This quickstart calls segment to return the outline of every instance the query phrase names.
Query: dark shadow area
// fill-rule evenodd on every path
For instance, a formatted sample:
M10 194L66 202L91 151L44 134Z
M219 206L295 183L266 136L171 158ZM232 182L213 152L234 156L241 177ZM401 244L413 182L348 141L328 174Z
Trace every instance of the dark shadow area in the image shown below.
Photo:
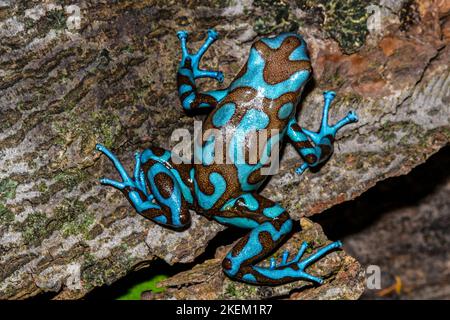
M27 300L32 301L47 301L52 299L60 292L45 292L43 293L37 294L36 296L28 298Z
M446 181L450 176L450 146L446 146L428 159L425 163L418 166L406 175L387 179L378 183L372 188L354 200L337 205L329 209L318 215L313 216L312 220L320 224L323 228L326 235L332 240L342 239L350 235L361 231L373 223L385 213L393 210L416 205L422 199L433 192L438 186Z

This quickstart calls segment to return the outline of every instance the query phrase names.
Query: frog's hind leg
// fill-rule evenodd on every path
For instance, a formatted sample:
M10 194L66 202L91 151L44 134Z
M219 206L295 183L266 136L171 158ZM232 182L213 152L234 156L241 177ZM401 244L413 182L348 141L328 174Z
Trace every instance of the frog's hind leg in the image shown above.
M121 191L126 197L138 213L151 220L166 227L176 229L183 229L190 224L189 206L192 201L192 196L189 188L185 183L189 170L189 165L185 164L176 165L172 163L170 152L160 148L145 149L142 153L136 153L135 157L136 161L133 177L129 176L125 169L115 155L105 147L101 145L97 145L97 149L108 157L113 163L118 172L121 177L122 181L117 181L105 178L100 180L102 184L111 186Z
M223 224L252 229L245 237L239 240L223 261L223 270L229 277L249 283L261 285L277 285L301 279L322 283L322 279L311 275L305 272L306 267L312 264L331 251L343 245L338 241L326 246L303 260L300 260L307 248L307 243L303 244L294 258L288 262L288 252L284 252L282 262L278 264L272 259L269 267L262 267L255 264L269 256L281 243L292 228L293 223L288 214L280 205L256 194L244 194L229 201L214 215L214 219Z

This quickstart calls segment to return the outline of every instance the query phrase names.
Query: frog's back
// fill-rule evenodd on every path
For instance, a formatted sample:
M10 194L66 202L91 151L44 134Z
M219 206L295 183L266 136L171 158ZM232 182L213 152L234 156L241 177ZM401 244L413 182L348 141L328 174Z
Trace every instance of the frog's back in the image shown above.
M220 180L225 186L224 200L243 192L250 192L258 189L268 176L263 170L267 170L270 165L270 158L274 149L283 139L288 122L295 116L296 107L303 87L310 75L311 67L304 40L299 35L290 33L271 38L264 38L255 42L252 46L248 60L244 66L229 86L228 93L220 102L203 123L204 140L203 147L203 163L195 165L196 180L211 190L203 190L207 193L214 188L211 181L211 174L217 177L221 176ZM215 160L210 161L213 155Z

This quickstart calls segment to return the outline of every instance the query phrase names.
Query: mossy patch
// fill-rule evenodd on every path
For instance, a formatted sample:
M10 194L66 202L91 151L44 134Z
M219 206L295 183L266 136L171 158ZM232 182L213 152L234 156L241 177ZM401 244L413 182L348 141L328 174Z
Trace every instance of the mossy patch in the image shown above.
M58 30L63 29L66 27L66 20L65 13L63 9L54 9L47 12L46 17L47 22L50 28Z
M38 211L36 212L30 213L22 225L23 231L22 235L24 240L26 244L37 245L52 231L47 228L48 220L47 216L43 213Z
M23 237L26 244L36 245L42 242L42 240L47 238L56 230L61 230L64 237L72 235L82 234L87 235L91 227L95 221L95 216L90 212L88 212L85 206L81 201L65 199L62 203L55 208L54 215L49 217L44 212L36 212L30 213L24 222L19 226L23 232Z
M282 0L256 0L252 3L255 7L259 9L265 14L257 17L254 23L254 31L259 34L268 34L274 32L282 32L295 31L298 29L299 25L298 21L291 15L291 8L288 1Z
M81 201L77 200L72 201L66 200L62 204L55 209L55 213L58 218L58 220L63 222L61 229L62 235L65 237L72 235L82 234L86 235L90 229L91 225L95 222L95 216L90 212L88 212L85 206Z
M7 178L0 181L0 200L11 199L15 197L16 191L18 184L17 182L11 179Z
M258 288L255 286L250 285L241 283L237 283L229 281L227 281L228 283L225 289L224 293L225 297L235 299L247 299L253 297L257 294Z
M75 115L76 111L75 109L70 111L66 117L52 123L52 127L58 136L55 141L58 144L64 146L69 144L78 139L80 140L82 153L90 153L96 142L100 142L109 148L113 146L118 136L120 136L122 127L118 116L107 110L95 111L88 115L85 119L81 120L79 115Z
M367 18L371 15L365 8L371 4L378 4L378 1L368 0L299 0L297 3L300 9L304 10L307 14L315 19L322 16L320 23L321 27L326 31L329 36L333 38L338 42L345 53L349 54L355 52L364 44L366 36L368 32L367 27Z
M14 213L10 210L2 203L0 201L0 223L3 224L7 224L12 222L13 220L14 222Z
M267 34L275 32L282 32L297 31L302 24L313 24L317 25L324 30L327 34L338 42L344 52L348 54L355 52L364 44L367 33L367 19L372 14L365 9L371 4L378 4L377 0L364 0L360 1L354 0L299 0L295 2L284 0L255 0L253 3L257 13L262 12L256 18L254 24L254 31L260 34ZM306 17L300 21L294 14L295 9L300 9L306 13Z
M63 188L70 192L71 191L84 180L87 178L87 174L85 171L77 169L71 169L69 170L63 171L57 174L53 179L57 182L55 183L61 184Z

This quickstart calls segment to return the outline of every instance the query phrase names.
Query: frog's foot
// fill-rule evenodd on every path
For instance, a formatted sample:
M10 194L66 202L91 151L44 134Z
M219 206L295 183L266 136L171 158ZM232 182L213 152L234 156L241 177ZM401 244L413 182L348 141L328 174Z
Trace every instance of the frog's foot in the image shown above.
M322 139L328 139L332 143L333 143L336 133L343 127L348 124L353 123L358 121L358 117L354 111L349 111L346 117L343 118L333 125L328 125L328 118L329 110L330 106L336 95L335 91L326 91L323 93L324 97L324 105L322 117L321 126L319 132L312 132L306 129L302 129L305 134L316 144L320 144Z
M337 132L343 127L348 124L353 123L358 121L358 117L354 111L350 111L346 116L333 125L328 125L328 115L330 106L336 95L336 93L332 91L325 91L323 94L325 100L320 130L316 133L304 128L301 129L305 136L312 140L315 145L315 149L304 153L311 158L296 169L296 173L299 174L303 173L307 168L316 167L320 164L325 162L331 155L333 151L333 145Z
M308 163L304 162L301 166L296 168L295 170L296 174L300 175L308 168L309 168L310 165Z
M188 35L187 31L179 31L177 35L181 42L182 56L181 65L185 68L190 68L192 72L194 79L203 78L211 78L215 79L220 82L223 82L224 78L223 73L219 71L212 71L199 69L199 64L202 57L207 50L215 41L218 37L218 33L212 29L207 30L207 37L204 43L198 51L194 54L189 53L187 46L187 41Z
M123 193L138 213L162 226L178 230L183 229L190 224L189 204L193 202L185 199L183 191L185 190L180 184L182 183L177 172L173 172L167 167L168 159L170 155L169 151L158 148L147 149L142 153L135 153L136 162L134 170L133 177L129 176L123 166L114 154L104 146L97 144L96 149L106 155L113 163L118 172L121 177L122 181L116 181L105 177L100 180L102 184L111 186L117 189ZM141 163L146 167L145 172L141 167ZM192 197L187 190L186 196ZM163 153L163 155L157 156L155 152L159 154Z
M106 155L113 163L118 172L121 177L122 181L118 181L106 178L99 179L103 185L109 185L123 192L136 208L139 212L151 208L158 208L160 207L152 202L154 197L147 189L145 183L143 170L141 168L141 160L140 153L136 153L135 156L136 162L134 170L134 177L132 178L128 175L124 167L115 155L111 151L101 144L97 144L96 149ZM142 202L142 196L145 196L146 201Z
M304 254L308 246L307 242L303 242L296 256L290 261L288 262L289 252L284 250L281 262L277 264L274 258L271 259L269 268L256 266L253 267L257 272L267 277L274 279L278 279L286 277L290 277L300 279L306 279L320 284L324 283L322 279L311 275L305 272L305 269L310 265L317 261L330 252L337 248L341 248L343 244L339 241L336 241L320 249L315 253L302 260L300 260Z

